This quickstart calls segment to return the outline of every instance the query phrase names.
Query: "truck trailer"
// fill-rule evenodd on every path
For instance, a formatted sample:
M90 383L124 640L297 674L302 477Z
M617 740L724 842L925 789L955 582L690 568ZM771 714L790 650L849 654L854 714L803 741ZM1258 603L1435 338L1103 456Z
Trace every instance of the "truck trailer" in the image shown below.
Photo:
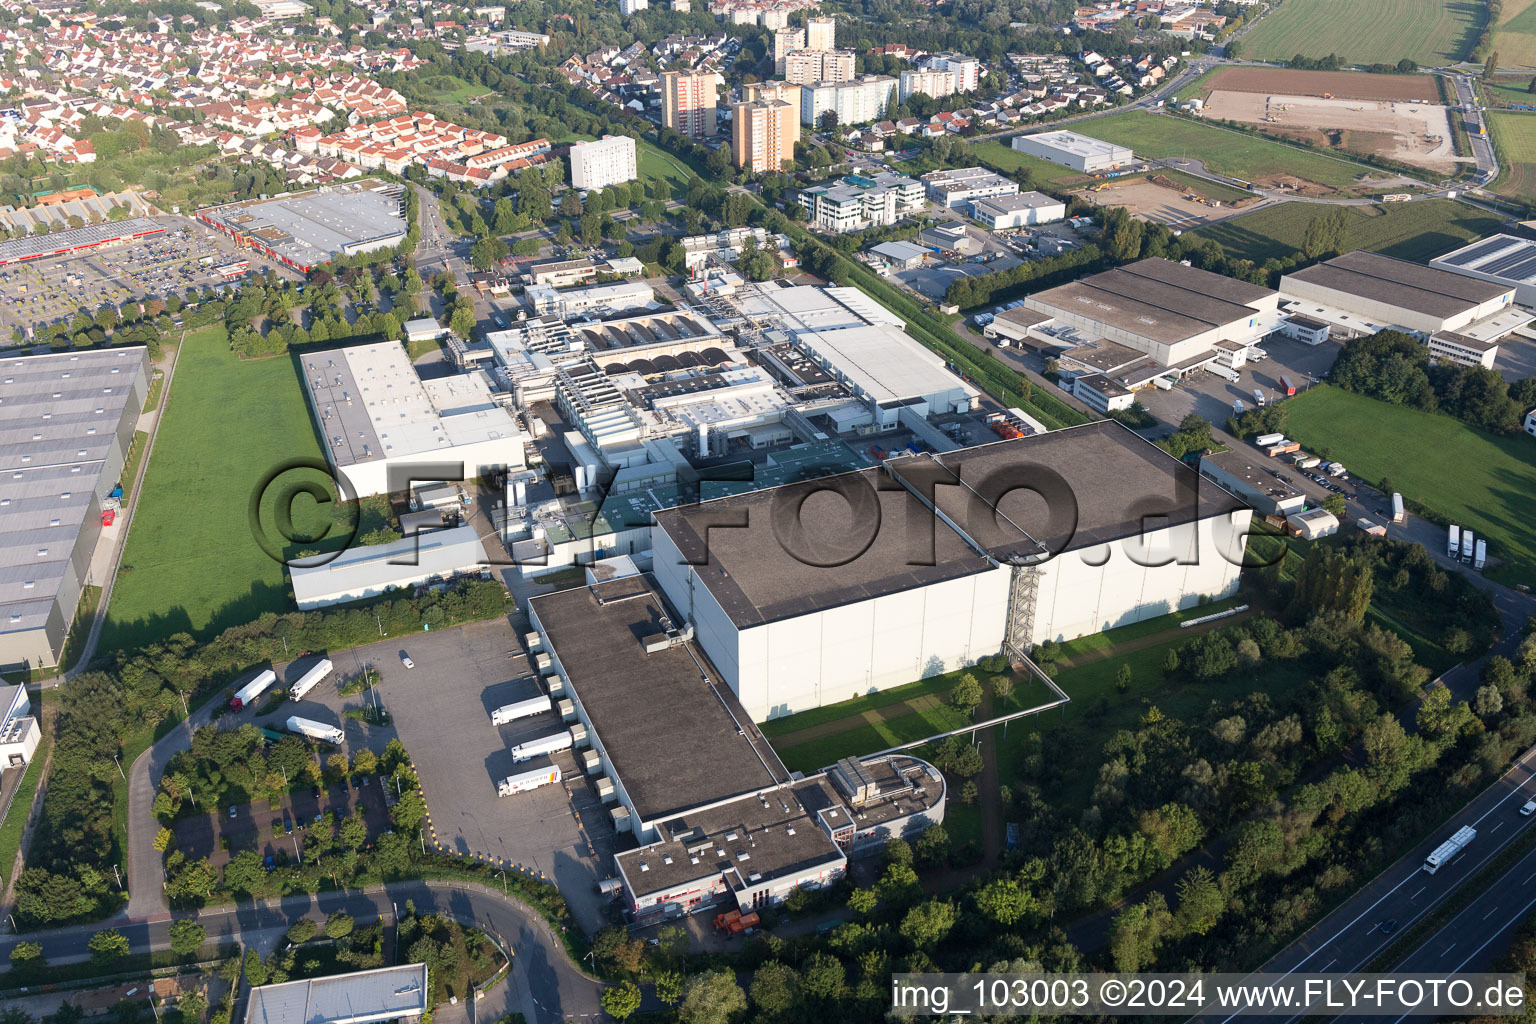
M1471 561L1474 556L1476 538L1474 533L1469 529L1462 530L1462 538L1461 559L1464 561Z
M1267 404L1266 399L1261 389L1255 388L1252 392L1256 407L1263 408Z
M1406 518L1405 505L1401 493L1394 493L1391 498L1392 504L1392 521L1399 524L1404 522Z
M261 671L258 675L239 690L229 702L229 708L237 712L249 705L276 681L276 675L271 669Z
M532 770L512 775L499 782L497 786L498 796L503 797L538 788L550 784L559 783L562 778L560 767L553 766Z
M567 729L513 747L510 752L514 763L523 762L541 754L547 754L569 749L573 744L571 732Z
M1460 550L1460 529L1459 525L1453 524L1448 527L1448 539L1447 556L1451 558L1458 558Z
M1486 540L1480 538L1476 540L1473 567L1480 571L1484 569L1486 562Z
M1477 835L1476 830L1469 826L1464 826L1456 831L1451 838L1438 846L1426 859L1423 865L1423 871L1433 874L1459 854Z
M492 711L491 716L492 724L498 726L519 719L551 710L552 705L549 696L540 696L506 705Z
M295 683L290 692L291 699L297 701L301 699L320 682L332 672L334 664L327 658L323 658L313 666Z
M1258 435L1254 439L1254 443L1257 447L1264 448L1284 441L1286 436L1282 433L1267 433Z
M1296 392L1295 385L1287 375L1280 375L1279 380L1281 389L1286 396L1294 396Z
M340 746L344 739L344 734L341 728L328 725L296 716L287 719L286 726L289 731L307 738Z

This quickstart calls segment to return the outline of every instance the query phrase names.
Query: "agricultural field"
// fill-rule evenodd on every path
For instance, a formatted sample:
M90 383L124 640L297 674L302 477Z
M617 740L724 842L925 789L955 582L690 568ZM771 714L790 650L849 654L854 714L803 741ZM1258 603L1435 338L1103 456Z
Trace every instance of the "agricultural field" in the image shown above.
M1321 97L1326 93L1340 99L1387 101L1422 101L1426 103L1440 103L1441 97L1434 77L1427 75L1374 74L1361 72L1333 72L1237 66L1220 68L1199 80L1197 95L1220 91Z
M251 498L268 474L298 458L323 459L293 360L285 356L244 362L232 353L223 327L190 333L180 346L172 384L112 596L100 649L130 649L182 631L205 637L234 624L252 621L264 612L292 609L282 565L265 553L248 518ZM331 516L309 498L293 500L293 533L319 534ZM280 482L286 488L305 481L324 482L328 477L314 470L286 472ZM276 534L272 512L277 496L270 491L261 520L270 536Z
M1284 403L1288 413L1286 433L1312 451L1325 446L1360 479L1373 482L1387 477L1404 496L1447 518L1467 526L1490 540L1490 556L1504 563L1489 575L1508 583L1536 584L1536 523L1529 514L1530 495L1536 494L1536 449L1525 436L1503 438L1480 432L1453 418L1389 404L1324 385L1315 387Z
M1394 63L1406 57L1422 66L1435 67L1464 59L1482 27L1483 5L1459 0L1287 0L1242 38L1244 58L1283 61L1297 54L1320 58L1334 53L1342 60L1354 63Z
M1350 249L1363 249L1410 261L1423 261L1498 230L1499 217L1451 200L1429 200L1418 202L1360 207L1344 207L1349 217L1346 243ZM1200 229L1197 237L1215 239L1231 256L1261 263L1270 258L1283 258L1301 249L1306 229L1313 218L1331 212L1329 208L1312 204L1288 203L1249 213Z
M1309 152L1229 130L1176 117L1139 112L1128 112L1095 119L1080 127L1088 135L1133 149L1139 156L1156 159L1182 157L1202 160L1209 171L1250 181L1262 186L1283 183L1312 183L1298 190L1326 194L1369 185L1364 176L1381 174L1357 163L1325 154Z
M1532 79L1530 75L1514 76L1502 75L1490 81L1479 81L1478 87L1486 104L1496 107L1507 107L1517 105L1536 105L1536 95L1530 91L1529 86Z
M1519 67L1536 68L1536 0L1505 0L1500 21L1490 48L1499 54L1499 62L1502 67Z
M1536 203L1536 115L1512 112L1486 111L1485 117L1498 149L1502 174L1489 186L1493 191L1527 203Z

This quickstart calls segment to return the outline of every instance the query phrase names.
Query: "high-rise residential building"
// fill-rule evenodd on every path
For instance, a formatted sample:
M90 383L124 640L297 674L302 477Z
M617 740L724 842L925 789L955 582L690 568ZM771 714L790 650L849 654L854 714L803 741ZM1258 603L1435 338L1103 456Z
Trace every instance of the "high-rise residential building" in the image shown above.
M716 100L715 71L680 71L672 70L661 73L663 100L663 125L685 135L695 138L711 137L716 134Z
M835 48L835 19L831 17L812 17L807 20L805 47L809 49L822 50L830 50Z
M649 5L649 0L619 0L619 7L621 15L626 17L643 10L648 9Z
M787 54L792 51L805 49L806 36L803 28L793 28L785 27L774 32L774 49L775 73L782 76L785 72Z
M793 84L806 85L818 82L837 83L854 80L855 56L851 51L826 51L805 49L788 52L783 73L785 80Z
M952 95L955 91L954 75L951 71L928 68L901 70L900 77L900 98L903 103L913 95L921 93L935 99Z
M799 112L799 86L783 83L765 83L743 87L744 102L733 106L732 149L735 166L758 174L780 170L784 162L794 160L794 144L800 137Z
M930 56L924 63L925 68L950 72L954 77L953 92L962 94L973 91L978 87L981 70L980 61L976 58L957 53L938 53Z
M817 83L801 88L801 119L803 124L816 125L823 114L829 111L835 112L838 125L863 124L881 119L897 101L898 80L894 77L882 75L864 75L850 82L838 83Z
M759 11L759 24L766 30L773 31L784 28L788 25L789 10L774 8Z
M569 157L572 186L579 189L603 189L612 185L633 180L637 177L637 160L635 139L625 136L606 136L596 141L575 143L571 148Z

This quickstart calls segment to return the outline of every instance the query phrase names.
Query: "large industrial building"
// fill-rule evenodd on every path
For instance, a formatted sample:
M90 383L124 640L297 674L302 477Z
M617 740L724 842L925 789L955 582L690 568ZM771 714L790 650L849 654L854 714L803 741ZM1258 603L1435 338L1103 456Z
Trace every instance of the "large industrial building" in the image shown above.
M244 1024L380 1024L391 1021L411 1022L419 1019L431 1007L427 964L416 963L252 987L248 999Z
M1279 321L1277 292L1165 259L1152 257L1028 296L1026 308L1049 318L1029 328L1029 336L1067 346L1067 353L1108 343L1145 356L1144 367L1115 368L1112 372L1117 383L1134 388L1167 371L1181 373L1216 360L1219 342L1250 348L1275 328Z
M1134 159L1133 150L1069 131L1059 130L1013 137L1011 145L1014 150L1085 173L1108 171L1132 163Z
M1514 301L1526 307L1536 307L1536 240L1511 234L1496 234L1461 247L1430 261L1430 267L1514 290Z
M973 202L984 199L1016 195L1020 192L1018 183L986 168L969 167L928 172L922 176L930 200L948 208L968 208Z
M151 364L145 347L128 347L11 357L0 360L0 466L8 477L0 502L0 667L35 668L56 664L70 628L102 526L103 506L119 479L148 390Z
M806 779L788 772L723 677L650 577L632 572L530 600L529 614L551 674L592 749L584 754L589 771L602 772L599 790L611 789L618 805L611 812L616 830L633 833L642 846L614 856L630 914L642 924L710 909L727 900L743 913L778 903L797 888L819 888L843 877L849 857L879 849L887 839L913 835L943 819L946 793L941 773L923 761L903 755L844 761Z
M753 720L783 716L955 669L1006 648L1022 652L1047 639L1064 640L1160 615L1235 591L1249 511L1230 495L1116 422L1102 422L936 455L890 459L874 469L658 512L653 538L656 578Z
M41 731L37 718L31 714L30 702L24 685L17 684L0 686L0 771L24 766L30 762L40 741Z
M465 525L450 529L416 533L386 544L351 547L332 557L322 555L291 566L291 580L297 608L306 610L373 597L395 590L481 572L489 561L474 527Z
M403 186L367 178L262 200L243 201L197 210L198 221L275 260L304 273L344 255L350 256L392 248L404 243L408 230Z
M503 467L522 468L525 436L510 413L492 395L492 382L484 371L421 380L399 342L386 341L337 349L306 352L301 356L305 388L323 447L332 464L358 497L399 491L424 479L470 479ZM430 468L444 467L435 475Z
M1477 336L1481 325L1494 320L1501 335L1531 319L1505 327L1501 317L1508 317L1516 293L1513 285L1486 281L1360 250L1282 276L1279 288L1282 299L1292 302L1291 311L1338 324L1354 324L1362 334L1388 327L1426 334L1448 331Z

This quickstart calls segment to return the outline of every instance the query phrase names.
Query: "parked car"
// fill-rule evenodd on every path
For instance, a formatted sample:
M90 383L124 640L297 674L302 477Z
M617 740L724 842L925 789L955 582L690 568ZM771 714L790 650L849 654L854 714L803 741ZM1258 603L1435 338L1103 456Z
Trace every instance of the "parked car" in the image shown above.
M293 834L294 830L293 822L290 816L285 813L282 820L285 834L289 835Z
M405 668L410 669L414 669L414 662L405 651L401 651L399 655L401 661Z
M1530 816L1536 812L1536 800L1532 800L1526 802L1521 808L1519 813L1523 816Z
M236 818L237 814L237 808L234 804L229 807L229 817L232 819Z

